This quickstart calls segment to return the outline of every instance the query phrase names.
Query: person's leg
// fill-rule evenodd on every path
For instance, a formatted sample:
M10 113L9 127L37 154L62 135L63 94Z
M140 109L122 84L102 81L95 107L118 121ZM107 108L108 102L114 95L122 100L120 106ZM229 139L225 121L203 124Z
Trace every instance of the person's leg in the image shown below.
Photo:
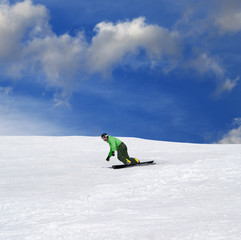
M126 145L122 142L119 146L117 152L117 158L126 165L129 164L131 164L131 160L130 162L129 158Z
M129 164L136 164L140 162L140 161L135 158L130 158L128 154L127 146L122 142L118 148L117 153L117 155L118 159L126 165Z

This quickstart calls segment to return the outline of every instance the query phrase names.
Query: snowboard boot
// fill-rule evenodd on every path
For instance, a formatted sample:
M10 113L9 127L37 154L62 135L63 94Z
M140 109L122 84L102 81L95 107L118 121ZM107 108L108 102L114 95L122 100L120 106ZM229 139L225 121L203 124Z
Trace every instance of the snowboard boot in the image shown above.
M131 165L133 163L128 159L126 157L126 161L125 165Z
M136 162L136 164L139 164L140 162L138 159L134 158Z
M128 159L131 163L133 165L139 164L141 162L137 159L135 158L132 158Z

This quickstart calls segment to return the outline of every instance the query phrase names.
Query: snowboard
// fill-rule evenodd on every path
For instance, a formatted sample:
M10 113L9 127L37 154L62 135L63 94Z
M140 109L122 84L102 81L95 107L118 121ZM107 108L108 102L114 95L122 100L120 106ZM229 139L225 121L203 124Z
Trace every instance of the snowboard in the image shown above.
M154 161L155 160L150 160L152 161L148 161L137 163L139 164L125 165L124 164L118 165L113 165L112 168L114 169L118 169L132 167L144 166L146 165L155 164Z

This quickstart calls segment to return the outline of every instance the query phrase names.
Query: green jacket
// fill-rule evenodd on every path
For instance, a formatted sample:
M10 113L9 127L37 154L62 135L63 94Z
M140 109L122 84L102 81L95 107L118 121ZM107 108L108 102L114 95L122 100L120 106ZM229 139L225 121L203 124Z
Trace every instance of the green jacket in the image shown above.
M110 147L110 151L108 155L110 157L112 156L112 152L117 151L117 150L119 146L122 142L122 141L117 138L113 137L109 135L108 137L108 141L107 142L109 143Z

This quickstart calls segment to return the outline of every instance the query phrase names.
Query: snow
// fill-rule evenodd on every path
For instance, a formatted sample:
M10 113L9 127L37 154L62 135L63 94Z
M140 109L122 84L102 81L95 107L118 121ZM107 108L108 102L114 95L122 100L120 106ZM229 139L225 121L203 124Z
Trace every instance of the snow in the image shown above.
M0 240L57 240L108 239L195 240L235 240L241 238L241 145L215 145L175 143L148 140L133 138L121 138L128 146L129 154L142 160L155 160L156 165L145 166L115 170L109 167L120 162L114 156L109 163L105 161L110 147L98 137L9 137L1 136L0 144Z

